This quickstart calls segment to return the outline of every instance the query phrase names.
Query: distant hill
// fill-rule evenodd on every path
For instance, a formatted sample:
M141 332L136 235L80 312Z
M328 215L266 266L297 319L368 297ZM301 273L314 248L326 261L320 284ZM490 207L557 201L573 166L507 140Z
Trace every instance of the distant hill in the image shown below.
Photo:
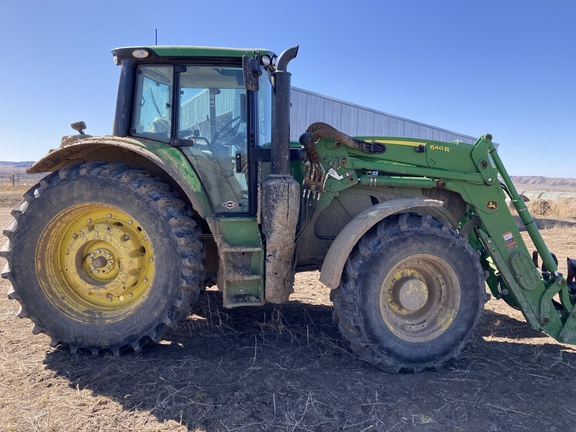
M0 161L0 169L4 169L17 168L25 169L27 168L35 162L33 161L26 161L16 162Z
M560 178L537 176L511 176L512 181L517 189L524 189L546 191L563 191L572 192L576 191L576 178Z
M35 162L31 161L11 162L4 161L0 161L0 187L11 186L29 186L35 183L46 174L27 174L26 169Z

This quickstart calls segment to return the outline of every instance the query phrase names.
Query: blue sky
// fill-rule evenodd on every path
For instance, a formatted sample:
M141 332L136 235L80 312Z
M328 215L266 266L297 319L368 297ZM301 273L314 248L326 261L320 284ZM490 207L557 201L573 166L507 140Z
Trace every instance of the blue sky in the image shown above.
M61 136L73 133L68 124L81 119L88 124L87 134L102 135L111 133L119 69L113 64L110 50L117 46L152 45L156 28L160 45L205 45L272 49L278 53L292 45L300 44L299 56L290 65L293 86L475 137L490 132L501 146L499 152L511 174L576 177L573 149L576 145L576 4L574 0L392 0L315 2L298 0L283 2L195 1L166 1L100 0L96 2L0 0L0 38L2 42L0 69L0 161L37 160L60 143Z

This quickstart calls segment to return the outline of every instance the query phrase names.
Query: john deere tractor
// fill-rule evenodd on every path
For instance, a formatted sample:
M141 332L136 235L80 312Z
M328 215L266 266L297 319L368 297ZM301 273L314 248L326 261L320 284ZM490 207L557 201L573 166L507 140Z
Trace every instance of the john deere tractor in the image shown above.
M561 341L576 344L574 264L570 259L568 278L563 278L504 167L489 134L479 138L475 144L377 136L352 137L323 123L312 123L297 143L289 142L290 74L286 67L297 56L297 46L275 56L271 51L219 48L154 46L113 49L114 61L122 67L112 136L86 136L82 121L72 125L79 134L63 138L61 146L30 167L28 173L49 173L26 193L23 201L13 210L14 222L3 231L9 240L0 253L9 262L2 274L14 287L8 295L22 304L19 316L32 319L34 333L45 333L75 354L79 349L93 353L140 351L145 344L158 341L188 315L202 288L215 283L222 292L224 305L229 308L288 302L297 271L320 269L320 281L331 288L337 325L355 353L385 371L418 370L439 366L456 356L471 338L486 299L486 283L492 295L521 310L530 325ZM524 243L505 199L510 198L546 267L541 271Z

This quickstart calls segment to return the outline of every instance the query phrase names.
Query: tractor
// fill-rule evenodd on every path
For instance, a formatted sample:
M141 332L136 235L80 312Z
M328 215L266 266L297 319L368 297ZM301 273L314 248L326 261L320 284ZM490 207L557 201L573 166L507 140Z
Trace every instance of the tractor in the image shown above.
M215 284L222 293L224 307L233 308L286 303L293 292L295 272L320 270L320 281L331 289L335 322L357 356L389 373L437 368L456 357L471 339L489 293L521 311L529 324L562 342L576 344L576 293L574 262L568 259L568 277L563 277L509 176L488 133L472 144L379 136L352 137L324 123L312 123L296 142L290 142L290 63L297 55L298 47L289 48L277 56L270 50L175 46L144 46L113 49L114 62L121 68L113 131L110 136L87 136L84 121L71 124L78 134L64 137L60 147L32 165L28 173L47 173L12 211L14 220L3 232L8 239L0 253L8 261L2 275L12 283L8 296L21 304L19 316L33 321L33 332L50 335L51 345L94 354L140 352L146 344L157 342L189 314L202 289ZM538 250L530 255L506 201L510 201Z

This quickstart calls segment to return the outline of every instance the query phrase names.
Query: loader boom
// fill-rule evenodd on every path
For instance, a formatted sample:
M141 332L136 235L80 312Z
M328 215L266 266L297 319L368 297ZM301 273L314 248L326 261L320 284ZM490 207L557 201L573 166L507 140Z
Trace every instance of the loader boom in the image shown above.
M500 273L506 287L494 294L508 295L509 290L529 323L536 329L542 330L557 340L568 343L576 343L576 329L573 314L574 307L570 289L565 279L557 270L557 266L525 204L513 184L493 144L488 142L488 152L494 163L494 169L503 181L503 189L507 190L509 197L546 268L550 276L548 280L543 279L519 234L510 225L511 217L506 206L501 206L501 213L477 212L483 225L475 230ZM560 304L552 299L559 293ZM484 140L488 141L490 137L484 136ZM477 208L483 203L476 204Z

